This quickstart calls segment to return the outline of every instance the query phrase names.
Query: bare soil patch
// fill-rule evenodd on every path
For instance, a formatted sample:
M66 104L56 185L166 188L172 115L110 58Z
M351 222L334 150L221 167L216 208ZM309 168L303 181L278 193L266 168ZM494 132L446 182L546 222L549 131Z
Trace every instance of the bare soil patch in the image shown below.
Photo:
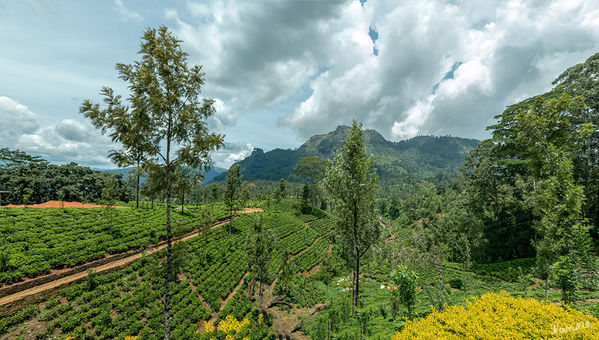
M257 212L261 212L265 211L261 208L253 207L250 207L246 208L242 209L244 210L234 211L236 213L250 213Z
M108 207L108 206L92 204L85 203L79 202L69 202L52 200L44 203L39 204L23 205L17 205L9 204L4 207L10 208L17 207L40 208L91 208ZM113 208L124 208L121 206L110 206Z

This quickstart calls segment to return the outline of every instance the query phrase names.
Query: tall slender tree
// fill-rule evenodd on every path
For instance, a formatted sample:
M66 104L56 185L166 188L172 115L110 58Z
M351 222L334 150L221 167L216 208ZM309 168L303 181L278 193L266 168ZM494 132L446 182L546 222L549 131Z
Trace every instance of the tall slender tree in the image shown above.
M229 233L233 232L232 231L232 225L233 213L235 205L238 199L241 182L240 168L239 164L234 164L227 172L226 178L225 197L225 203L227 206L230 213L229 229Z
M269 268L273 251L275 248L275 240L270 231L263 227L262 217L261 216L254 218L253 228L252 233L248 234L246 253L247 253L249 266L250 276L252 281L257 281L259 285L259 295L260 299L259 306L261 312L263 308L262 298L263 294L262 289L264 283L268 282L270 275Z
M327 190L336 201L335 208L338 219L337 227L343 238L352 247L353 267L352 313L355 314L358 307L359 293L360 259L378 238L380 234L380 227L376 212L375 200L377 180L372 157L367 154L362 135L362 123L359 124L354 120L345 144L335 157L333 162L327 169L324 183Z
M180 42L164 25L157 29L147 28L144 33L139 52L141 59L133 64L116 64L121 78L128 83L131 94L129 100L134 108L142 108L149 127L143 140L147 142L148 155L163 172L165 181L167 245L164 306L165 339L170 339L170 285L173 280L172 246L171 209L175 171L180 166L188 166L199 173L211 165L210 153L224 145L224 136L209 132L205 120L214 114L213 100L200 98L201 87L204 83L204 75L201 66L188 66L187 61L188 54L181 49ZM113 107L109 112L115 116L115 120L129 120L133 119L124 106L117 101L120 97L113 95L112 89L104 88L102 92L109 107ZM128 141L127 132L113 125L110 121L96 126L116 131L119 142ZM88 100L83 102L81 112L85 113L100 112L100 108Z

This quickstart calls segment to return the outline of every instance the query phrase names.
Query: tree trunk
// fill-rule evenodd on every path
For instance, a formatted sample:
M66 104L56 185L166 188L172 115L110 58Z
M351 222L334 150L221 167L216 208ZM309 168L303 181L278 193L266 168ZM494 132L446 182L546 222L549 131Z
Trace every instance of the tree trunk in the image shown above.
M313 186L311 194L311 202L312 214L314 214L315 209L316 191L316 185L315 183L311 186Z
M172 272L171 263L172 240L171 239L171 220L170 216L171 202L171 193L170 162L170 129L171 125L169 120L167 136L167 145L165 165L166 169L166 210L167 242L167 248L166 271L167 269L165 284L165 332L164 339L169 340L170 336L170 285Z
M181 200L181 205L182 211L181 211L183 214L184 210L184 193L182 193Z
M353 220L353 248L354 266L353 270L354 274L353 281L353 288L352 295L353 299L352 310L352 315L355 315L358 304L359 280L359 251L357 241L358 243L357 236L357 203L354 203Z
M139 209L139 199L140 181L140 174L139 167L140 161L138 156L137 162L136 181L136 209Z
M259 281L259 310L261 314L262 312L262 283L263 282Z
M365 331L366 327L366 323L367 322L363 321L360 326L361 330L361 334L360 339L363 340L364 340Z
M565 302L566 300L566 293L565 288L561 288L561 300Z
M545 279L545 298L547 301L548 297L548 278L549 280L548 275Z
M440 281L441 296L440 305L440 310L442 311L444 308L444 291L443 272L442 257L441 255L439 259Z

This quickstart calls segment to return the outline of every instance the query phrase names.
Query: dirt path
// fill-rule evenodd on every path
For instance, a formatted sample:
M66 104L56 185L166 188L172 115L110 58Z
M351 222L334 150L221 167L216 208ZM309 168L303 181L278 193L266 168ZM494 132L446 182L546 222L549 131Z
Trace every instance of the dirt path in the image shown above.
M88 276L88 271L81 272L71 275L43 284L0 298L0 307L10 304L47 291L58 289L58 288L80 280ZM105 272L124 266L144 256L147 256L166 248L167 244L165 243L154 248L114 261L93 268L95 272L99 274ZM202 232L193 232L172 242L177 243L186 241L198 236ZM229 223L228 221L224 221L212 225L211 228L215 228ZM252 212L261 211L263 209L249 211L250 207L240 213Z
M574 301L571 303L575 304L589 303L599 303L599 299L588 299L584 300L580 300ZM553 302L554 305L561 306L561 302Z
M220 306L219 311L223 309L229 301L237 292L240 289L244 282L245 277L247 273L248 272L246 272L240 281L230 294L222 301ZM214 312L212 315L211 319L209 321L210 324L214 325L214 324L218 317L218 313Z

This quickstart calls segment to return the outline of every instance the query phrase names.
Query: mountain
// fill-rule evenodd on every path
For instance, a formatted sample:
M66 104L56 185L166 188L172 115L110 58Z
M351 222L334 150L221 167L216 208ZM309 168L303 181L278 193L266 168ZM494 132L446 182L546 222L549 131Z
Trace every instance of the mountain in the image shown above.
M384 182L406 177L417 178L426 178L441 172L451 173L457 171L464 163L465 157L471 149L478 145L479 140L447 136L438 137L434 136L420 136L397 142L388 141L381 134L374 130L366 129L363 134L365 144L369 153L373 155L380 180ZM331 159L342 146L350 130L349 126L339 126L336 130L326 134L313 136L297 149L276 149L266 152L261 149L254 149L251 155L236 163L240 165L244 180L278 180L282 178L293 181L298 180L293 174L293 169L300 158L308 156L318 156ZM214 178L214 182L225 180L226 172Z
M203 184L210 183L214 178L223 173L227 171L227 169L218 167L214 167L212 168L204 174L204 179L202 182Z

